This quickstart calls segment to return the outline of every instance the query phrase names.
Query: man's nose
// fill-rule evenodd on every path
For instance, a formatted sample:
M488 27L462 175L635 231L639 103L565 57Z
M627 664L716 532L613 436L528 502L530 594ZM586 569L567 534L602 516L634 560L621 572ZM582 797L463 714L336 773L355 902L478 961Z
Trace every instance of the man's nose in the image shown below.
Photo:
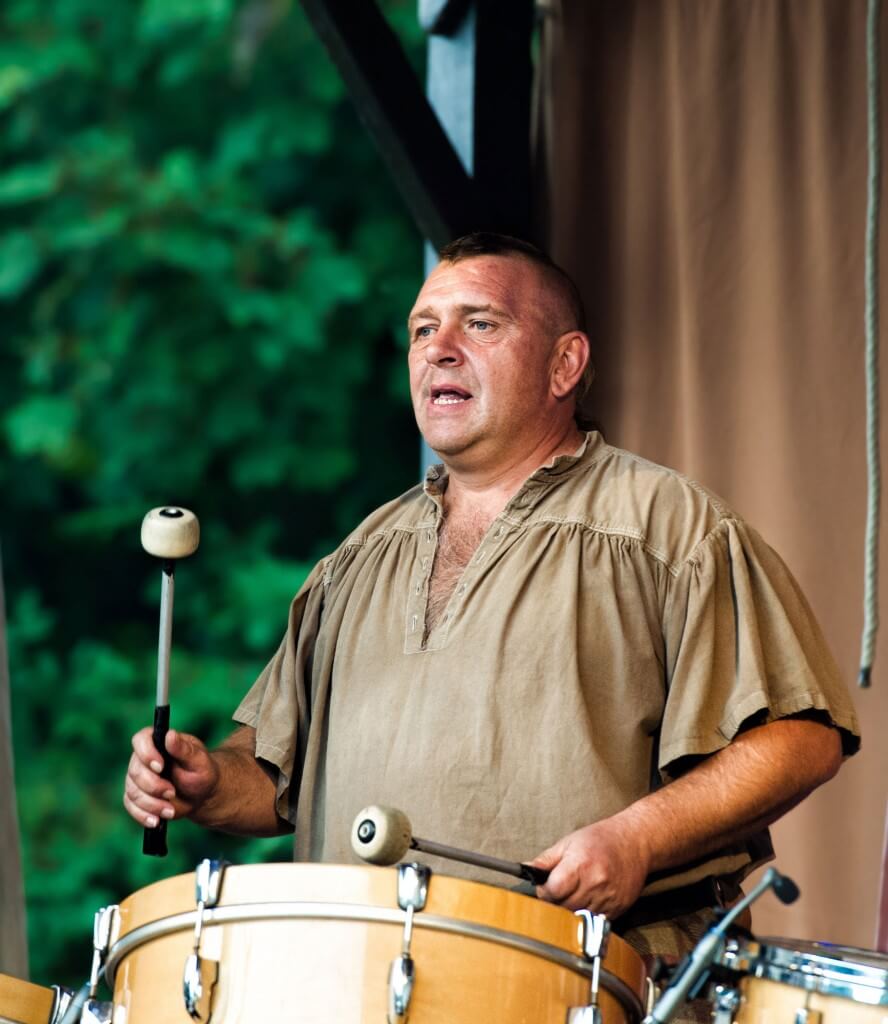
M426 348L426 360L432 365L457 365L463 361L462 342L461 331L456 327L448 327L442 324L435 333Z

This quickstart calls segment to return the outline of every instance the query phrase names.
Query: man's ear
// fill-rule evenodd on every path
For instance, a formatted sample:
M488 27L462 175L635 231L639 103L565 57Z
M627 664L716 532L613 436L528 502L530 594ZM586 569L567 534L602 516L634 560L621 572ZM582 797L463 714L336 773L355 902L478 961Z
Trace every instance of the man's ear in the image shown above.
M583 331L573 330L562 335L556 340L553 350L550 375L550 384L553 395L559 399L566 397L576 388L590 359L590 344L587 336Z

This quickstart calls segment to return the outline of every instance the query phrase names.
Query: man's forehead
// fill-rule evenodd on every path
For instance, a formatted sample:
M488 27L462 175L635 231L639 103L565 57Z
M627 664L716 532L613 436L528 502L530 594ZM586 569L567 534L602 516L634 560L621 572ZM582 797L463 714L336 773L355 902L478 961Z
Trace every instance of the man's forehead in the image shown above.
M420 311L440 304L469 306L479 309L483 307L505 309L521 304L528 299L528 291L536 292L540 284L536 269L530 261L519 257L492 255L466 257L455 262L443 261L437 265L426 280L417 297L411 317L419 315Z
M486 314L503 318L510 318L511 314L509 310L491 302L457 302L448 304L448 308L460 316ZM441 311L441 305L433 301L416 305L409 315L409 321L435 317Z

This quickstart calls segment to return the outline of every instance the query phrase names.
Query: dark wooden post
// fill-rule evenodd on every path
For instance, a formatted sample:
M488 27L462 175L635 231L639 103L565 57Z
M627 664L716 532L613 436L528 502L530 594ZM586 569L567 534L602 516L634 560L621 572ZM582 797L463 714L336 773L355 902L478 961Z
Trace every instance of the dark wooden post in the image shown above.
M6 636L6 623L1 559L0 562L0 972L27 979L28 967L24 901L13 765L9 678Z

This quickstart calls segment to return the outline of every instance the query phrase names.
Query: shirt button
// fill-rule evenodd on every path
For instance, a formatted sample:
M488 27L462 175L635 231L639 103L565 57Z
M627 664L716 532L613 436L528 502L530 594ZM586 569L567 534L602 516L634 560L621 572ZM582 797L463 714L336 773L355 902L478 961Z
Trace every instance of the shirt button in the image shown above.
M431 530L427 532L426 538L428 543L432 543L434 539L434 535L432 531Z
M462 595L465 592L466 588L466 584L463 583L458 587L457 592L458 595Z
M502 526L501 526L496 529L496 530L494 534L494 539L498 539L502 535L504 531Z

